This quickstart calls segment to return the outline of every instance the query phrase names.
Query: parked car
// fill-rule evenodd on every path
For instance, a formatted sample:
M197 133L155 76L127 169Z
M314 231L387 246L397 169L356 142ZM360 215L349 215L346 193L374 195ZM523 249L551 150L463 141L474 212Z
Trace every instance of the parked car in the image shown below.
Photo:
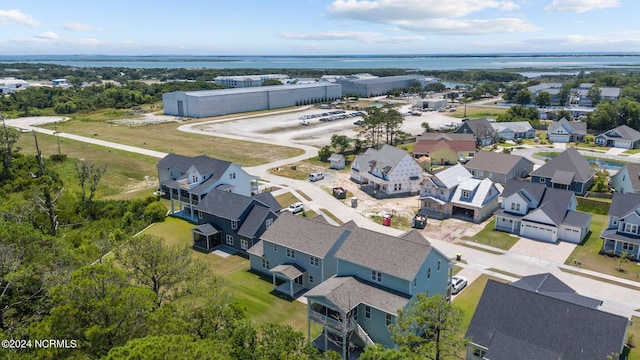
M452 279L452 294L458 294L462 289L466 287L468 282L467 278L460 276L453 276Z
M286 209L289 213L296 214L304 210L304 206L302 202L297 202L292 204Z
M309 181L313 182L324 179L324 174L321 172L317 172L319 173L311 173L309 176Z
M300 123L302 125L307 126L309 125L309 121L305 119L301 120Z

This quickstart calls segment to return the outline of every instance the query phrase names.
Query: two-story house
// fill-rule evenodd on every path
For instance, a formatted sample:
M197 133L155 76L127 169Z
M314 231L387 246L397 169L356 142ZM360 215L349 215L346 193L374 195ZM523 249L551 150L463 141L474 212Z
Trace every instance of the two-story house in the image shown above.
M570 147L547 162L539 168L535 170L531 173L531 182L537 182L545 184L547 187L570 190L574 192L578 195L582 195L593 185L595 172L584 157L574 148Z
M501 209L495 212L495 229L519 235L528 238L553 243L559 240L579 244L588 234L591 222L590 214L575 211L577 203L575 194L571 191L547 187L540 183L512 180L508 180L502 195Z
M615 192L608 213L609 217L606 229L602 231L601 236L603 239L602 251L606 253L610 252L616 255L626 252L628 257L635 259L640 259L640 194L632 193L621 194Z
M421 211L433 218L440 219L454 217L475 222L481 222L490 216L499 206L499 197L503 189L501 185L487 178L483 179L474 179L472 174L463 166L459 164L425 178L420 196L421 204Z
M260 238L262 240L249 249L250 267L252 271L264 274L272 277L274 290L292 297L304 290L311 289L337 273L337 266L335 253L347 237L351 235L351 230L344 227L335 226L330 224L321 216L311 219L283 212L279 217Z
M583 122L568 121L564 116L562 119L549 125L547 129L547 137L550 142L564 143L575 142L584 142L587 132L587 124Z
M418 232L414 230L397 237L359 228L352 221L342 226L353 231L336 253L337 265L337 274L306 293L309 322L315 322L323 327L322 335L312 343L324 350L328 349L331 337L342 345L343 358L346 358L351 344L361 347L374 344L380 344L387 348L395 346L388 326L394 323L399 309L406 307L418 293L450 295L450 281L452 273L452 263L445 255L436 249Z
M170 153L157 163L159 186L164 196L170 199L172 213L195 220L196 216L194 208L211 190L218 189L246 196L250 196L259 193L258 176L253 176L244 171L240 165L202 155L194 157L189 157Z
M497 140L497 134L491 122L487 119L470 119L468 120L463 120L462 125L455 130L455 133L468 134L474 134L476 141L476 145L479 147L491 145Z
M361 189L367 193L377 198L382 198L394 196L407 196L419 194L420 188L420 184L423 178L423 168L407 152L386 144L379 150L372 148L367 149L365 153L356 156L351 164L351 179L355 182L361 184Z
M413 150L414 158L418 159L424 156L429 157L433 165L450 165L457 164L460 160L464 161L475 156L476 150L476 143L475 136L471 134L443 133L424 133L416 137L416 143Z
M629 319L622 316L600 310L601 301L580 295L553 275L548 273L525 277L511 284L505 284L489 279L473 315L465 336L471 341L467 344L466 360L558 359L562 360L603 359L619 359L624 349Z
M244 253L258 241L260 236L277 219L281 206L269 192L251 196L240 195L222 190L212 189L193 209L194 215L199 225L192 229L194 244L194 249L205 252L210 252L220 245Z
M481 179L488 178L495 182L505 184L507 180L511 179L527 177L533 170L534 165L532 161L524 157L516 155L487 151L480 151L468 162L463 166L477 179Z
M611 178L611 186L614 191L624 194L627 193L640 193L640 164L631 163L627 163L614 175Z

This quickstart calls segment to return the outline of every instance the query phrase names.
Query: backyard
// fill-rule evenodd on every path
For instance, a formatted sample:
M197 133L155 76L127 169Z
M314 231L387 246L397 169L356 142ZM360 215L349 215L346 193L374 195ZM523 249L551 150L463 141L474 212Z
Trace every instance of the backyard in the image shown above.
M237 255L230 255L225 257L193 251L192 256L205 264L210 271L224 278L228 288L246 311L248 317L256 323L277 323L289 325L307 335L306 305L300 301L285 299L272 294L272 287L271 278L267 278L249 271L249 262L247 258ZM145 234L163 237L168 246L192 246L191 228L195 225L184 220L171 217L167 217L164 222L157 223L146 230ZM315 325L312 329L312 338L320 333L320 328Z

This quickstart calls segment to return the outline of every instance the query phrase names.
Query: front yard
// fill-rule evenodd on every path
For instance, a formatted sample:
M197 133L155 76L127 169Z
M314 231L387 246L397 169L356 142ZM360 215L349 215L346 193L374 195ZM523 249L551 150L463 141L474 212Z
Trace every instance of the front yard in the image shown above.
M271 322L290 325L295 329L302 332L306 336L307 332L306 305L298 301L294 301L278 297L272 294L272 287L271 278L267 279L249 271L249 260L241 256L233 255L224 258L214 254L205 254L193 250L192 256L205 264L209 270L225 279L227 288L231 291L239 303L245 308L247 315L253 322L258 324ZM168 245L190 246L192 242L191 228L195 226L184 220L167 217L164 222L156 223L144 232L148 234L163 237ZM319 328L312 326L312 336L319 333Z
M482 230L472 237L465 237L464 240L471 241L505 250L509 250L519 239L518 237L514 236L505 232L499 231L494 230L495 224L495 216Z

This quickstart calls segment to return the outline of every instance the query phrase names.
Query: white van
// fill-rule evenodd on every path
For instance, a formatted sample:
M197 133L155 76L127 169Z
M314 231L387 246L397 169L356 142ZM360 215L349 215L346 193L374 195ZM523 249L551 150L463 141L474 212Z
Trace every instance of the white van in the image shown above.
M313 182L324 179L324 174L320 172L316 173L311 173L309 176L309 181Z

